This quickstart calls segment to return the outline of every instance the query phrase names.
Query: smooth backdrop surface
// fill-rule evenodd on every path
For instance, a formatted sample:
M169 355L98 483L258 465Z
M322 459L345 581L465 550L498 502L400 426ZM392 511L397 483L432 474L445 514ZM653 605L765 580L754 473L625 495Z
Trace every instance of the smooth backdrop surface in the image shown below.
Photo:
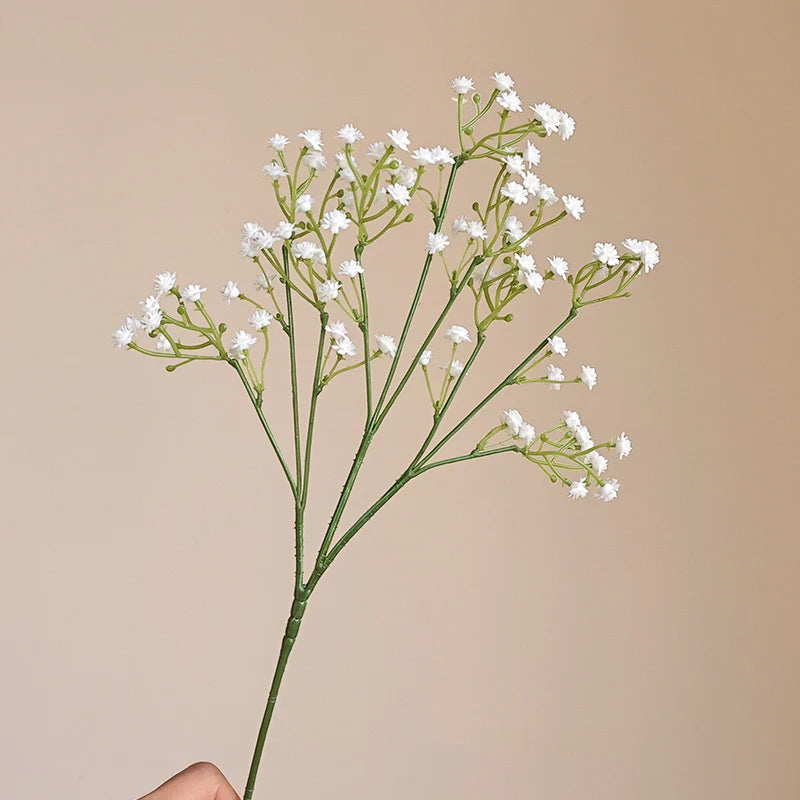
M620 800L796 800L800 795L800 649L798 645L797 422L797 6L780 2L432 3L113 2L10 0L0 10L0 85L4 136L0 156L0 258L2 457L0 468L0 771L3 797L130 800L193 760L213 759L241 791L288 604L292 548L288 495L232 372L217 364L165 374L158 363L111 349L110 334L165 267L215 288L226 279L252 280L237 252L239 227L246 218L274 222L269 187L259 175L269 134L322 126L331 142L339 125L352 120L372 138L402 124L421 143L455 144L449 79L465 71L483 84L495 69L512 73L526 102L549 100L578 119L572 142L544 142L543 177L587 200L584 221L557 229L541 244L577 261L598 241L643 236L660 242L663 262L628 301L585 315L569 330L570 364L592 363L601 375L597 389L552 393L528 386L513 399L541 427L564 407L578 407L597 430L630 433L635 454L619 471L624 489L617 504L572 504L520 459L490 460L432 474L398 495L333 568L312 601L280 699L260 781L260 798L516 798ZM360 421L358 381L340 383L321 410L311 535L318 536L350 460ZM419 384L379 442L354 498L353 514L381 492L422 430L424 398ZM370 270L376 320L396 332L421 254L419 239L383 254ZM557 315L556 293L545 294L492 344L498 360L509 359ZM489 362L475 372L476 386L494 374Z

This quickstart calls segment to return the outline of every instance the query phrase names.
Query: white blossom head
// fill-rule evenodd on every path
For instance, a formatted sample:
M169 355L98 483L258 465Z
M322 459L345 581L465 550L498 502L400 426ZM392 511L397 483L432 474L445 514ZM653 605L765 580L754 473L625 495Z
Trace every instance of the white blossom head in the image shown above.
M176 286L177 277L175 272L164 272L157 274L154 280L154 288L156 292L156 296L160 297L169 292Z
M397 347L394 337L383 334L377 334L375 338L376 343L381 353L392 358L396 355Z
M364 139L364 134L356 127L350 124L346 124L339 130L337 135L346 143L344 144L352 145Z
M338 296L342 285L338 280L330 279L321 283L317 290L317 297L323 304L335 300Z
M462 75L453 79L451 83L451 88L455 91L457 95L464 95L475 90L475 86L473 80L466 76Z
M514 80L506 72L496 72L491 76L491 80L497 90L501 92L507 92L514 88L515 84Z
M305 146L310 148L315 151L321 151L323 147L322 140L322 134L321 130L315 129L308 129L298 134L298 137L303 141Z
M388 132L387 136L393 145L398 149L408 152L410 145L410 137L408 131L402 128L398 129L393 129Z
M453 325L447 329L444 335L444 338L449 340L456 344L471 342L468 330L464 327L459 325Z
M229 347L228 354L230 358L237 360L243 359L245 353L255 345L257 341L256 337L244 330L239 330L233 337Z

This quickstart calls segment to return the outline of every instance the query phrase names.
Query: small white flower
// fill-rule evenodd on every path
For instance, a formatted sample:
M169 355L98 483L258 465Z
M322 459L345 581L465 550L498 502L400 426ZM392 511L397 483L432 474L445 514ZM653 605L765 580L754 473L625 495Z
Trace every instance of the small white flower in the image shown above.
M542 182L537 192L537 198L544 201L546 206L553 206L557 201L557 195L553 187L543 183Z
M326 169L327 165L327 161L324 155L320 152L312 151L303 156L301 160L303 165L310 170L321 171Z
M429 165L434 165L435 161L432 149L424 147L419 147L413 152L411 157L419 163Z
M358 261L352 260L346 260L340 264L337 273L340 277L354 278L359 274L365 272L362 266Z
M562 419L565 423L568 429L574 432L581 424L581 418L577 412L570 410L565 410L562 414Z
M565 208L569 215L570 215L577 220L580 220L581 216L584 212L583 200L575 196L569 194L561 197Z
M565 358L568 352L568 347L566 341L560 336L557 335L548 340L554 353Z
M520 412L516 409L508 409L501 412L500 417L501 422L514 437L518 435L520 427L523 423L523 418Z
M523 180L522 182L525 189L532 195L538 195L543 185L539 177L535 174L531 172L522 172Z
M568 262L563 258L559 256L554 256L547 259L550 265L552 272L566 281L569 270Z
M325 330L335 341L348 336L345 323L341 321L337 321L326 324Z
M343 152L339 152L334 155L339 168L339 173L340 177L349 183L356 183L357 180L356 175L350 165L351 161L357 169L357 166L352 158L348 160L347 155Z
M480 221L474 220L467 223L467 231L469 239L485 240L488 234L485 226Z
M285 136L279 133L275 133L268 141L268 143L276 152L282 152L289 143L290 140Z
M256 337L244 330L239 330L234 336L231 342L228 353L231 358L239 360L243 358L245 352L254 346L257 341Z
M449 377L453 378L457 378L463 371L465 366L460 360L456 359L449 364L443 365L441 369L447 370Z
M523 226L519 219L515 215L510 215L507 219L504 227L508 235L512 242L518 241L524 234Z
M595 495L595 497L604 501L605 502L609 502L617 498L620 487L620 482L616 479L609 479L601 486L600 486L598 491Z
M112 337L115 346L120 349L126 347L132 343L134 339L134 330L132 326L126 323L115 331Z
M355 356L356 350L354 343L347 335L337 338L332 346L332 350L338 354L342 358Z
M544 277L534 268L527 269L523 268L518 269L517 277L518 281L523 284L528 288L533 289L537 295L540 294L544 284Z
M523 443L525 447L529 447L536 437L536 432L534 426L524 421L520 426L517 438Z
M515 204L522 205L528 203L528 193L523 185L515 181L509 181L501 188L501 194L509 199Z
M206 287L202 287L197 284L187 284L181 291L181 296L184 301L197 302L201 300L203 293L207 291Z
M296 259L310 262L314 264L326 262L325 252L320 246L314 242L304 239L294 240L291 246L291 253Z
M464 216L460 216L455 218L452 222L451 228L453 233L462 233L467 232L469 226L469 222Z
M595 244L593 252L596 259L601 263L611 267L618 265L620 261L617 249L612 243L601 243L599 242Z
M355 199L354 194L352 190L344 190L342 198L342 202L343 206L349 210L355 210Z
M502 92L507 92L514 88L514 80L507 74L503 72L496 72L491 77L491 79L497 89Z
M303 139L306 145L316 151L321 151L323 146L322 143L322 134L321 130L315 129L308 129L298 134L298 138Z
M272 275L270 278L263 273L259 272L256 277L253 283L257 290L268 290L271 288L273 280L278 276Z
M456 344L467 342L471 342L468 331L464 326L455 325L448 328L444 335L444 338L449 340Z
M151 333L161 325L163 315L158 302L158 298L154 296L150 296L139 303L142 308L142 314L140 320L142 326L147 333Z
M172 346L167 338L161 332L156 339L155 344L155 348L157 352L164 353L174 353Z
M321 224L321 229L329 230L335 235L345 230L350 226L351 222L350 218L343 212L338 209L325 212Z
M257 307L249 317L249 324L256 330L260 330L270 325L273 319L273 315L265 309Z
M364 139L363 133L357 128L350 124L346 124L339 130L337 135L347 144L355 144L356 142Z
M405 186L398 183L390 183L386 188L386 190L393 202L402 207L407 206L410 201L411 195L409 189Z
M454 156L448 148L436 145L432 150L431 153L434 164L441 166L455 163Z
M394 182L400 186L410 189L417 183L418 173L418 169L404 165L393 171L395 180Z
M297 198L295 207L297 212L303 213L310 212L314 202L313 196L309 194L302 194Z
M632 445L631 441L623 431L616 439L616 447L619 452L619 460L629 456L632 450Z
M580 379L591 391L597 383L597 371L592 367L584 364L581 368L581 374Z
M322 303L326 303L336 299L338 296L341 285L339 281L333 279L329 279L320 284L317 291L317 297Z
M159 297L171 291L176 285L176 272L163 272L156 275L154 282L154 288L156 292L156 296Z
M540 152L536 145L529 141L526 141L525 147L523 153L525 159L530 166L537 166L540 164L541 156Z
M585 477L577 481L573 481L570 483L570 487L567 494L570 499L581 499L587 496L589 491L586 485L586 480Z
M522 175L525 171L525 161L522 155L518 154L512 154L504 157L503 161L505 164L508 172L513 175Z
M443 251L450 243L449 238L444 234L440 232L429 232L427 238L426 251L432 255Z
M247 222L242 226L241 253L244 257L254 258L260 255L262 249L268 249L272 247L276 240L275 234L267 231L259 224L254 222Z
M427 367L430 363L432 356L432 351L425 349L421 354L419 358L419 364L424 367Z
M512 112L522 112L522 103L520 98L516 91L510 90L497 95L496 102L503 108Z
M225 284L220 291L229 304L234 299L238 298L241 294L237 282L229 280Z
M649 240L642 240L641 245L643 251L642 254L642 260L646 274L660 262L660 254L657 244Z
M273 232L275 237L285 240L289 239L293 236L295 229L295 224L285 220L281 220L276 226Z
M560 383L564 381L565 377L561 368L552 363L547 365L546 374L547 379L551 384L551 389L557 390L561 389Z
M653 241L630 238L623 241L622 244L632 253L641 259L646 274L660 262L660 256L657 245Z
M561 122L560 112L556 109L546 103L539 103L534 106L529 107L534 113L535 117L541 121L548 136L558 130Z
M392 129L386 134L394 146L404 151L408 151L410 144L410 138L407 130L402 128L400 129Z
M382 141L378 141L369 145L367 149L367 155L373 158L379 159L385 154L387 149L387 145Z
M608 459L597 451L595 450L590 453L587 457L587 460L597 475L602 475L606 470L608 466Z
M579 424L573 431L573 434L581 449L586 449L594 446L594 442L587 426L583 424Z
M267 177L273 181L277 181L281 178L287 176L288 174L281 164L274 160L269 163L264 165L261 171L263 176Z
M563 111L559 111L559 133L563 141L568 140L573 135L575 128L575 123L574 119Z
M380 334L375 336L375 340L379 349L384 355L388 355L390 358L394 358L397 350L397 345L393 336Z
M475 86L473 81L471 78L462 75L452 80L451 87L458 95L464 95L474 90Z

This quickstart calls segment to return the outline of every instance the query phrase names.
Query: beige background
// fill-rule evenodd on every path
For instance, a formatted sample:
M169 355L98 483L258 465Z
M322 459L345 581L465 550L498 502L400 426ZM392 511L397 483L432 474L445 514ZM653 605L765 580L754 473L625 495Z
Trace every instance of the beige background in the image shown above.
M542 175L587 200L585 221L551 231L546 245L578 261L598 238L651 237L660 243L664 261L624 305L600 307L570 328L571 364L593 363L601 375L595 392L520 391L514 400L540 426L565 405L578 407L597 430L631 433L635 456L619 470L624 492L616 505L573 504L517 459L487 461L433 474L404 491L342 557L315 595L281 696L260 782L261 798L441 798L532 797L556 800L800 798L797 483L796 89L798 14L794 3L509 2L303 3L9 2L0 10L0 65L4 142L0 156L0 259L3 319L0 760L4 797L130 800L192 760L214 759L241 790L287 607L291 550L287 493L232 373L217 364L166 375L156 362L112 350L109 334L164 267L217 287L226 277L251 280L236 239L243 219L274 220L267 184L258 175L269 133L321 126L329 134L351 119L374 138L389 126L408 125L418 142L454 142L449 80L456 74L513 73L527 101L549 100L577 117L578 133L569 145L546 141ZM312 531L318 535L349 462L360 418L356 380L332 390L322 409ZM363 507L401 467L421 428L424 399L417 384L366 469L353 508ZM396 332L419 258L419 241L384 254L370 272L376 320ZM555 290L493 344L506 361L562 311ZM286 438L285 409L278 403L276 429ZM284 381L280 357L275 363L278 396ZM474 382L488 381L494 369L485 364Z

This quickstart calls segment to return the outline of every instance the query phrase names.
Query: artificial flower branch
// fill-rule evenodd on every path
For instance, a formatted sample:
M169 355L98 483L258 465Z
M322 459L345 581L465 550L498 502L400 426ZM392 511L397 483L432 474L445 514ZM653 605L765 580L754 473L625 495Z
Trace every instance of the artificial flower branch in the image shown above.
M309 129L297 134L302 143L291 166L285 152L290 139L277 133L268 140L275 156L261 171L270 180L281 219L271 231L252 221L243 225L241 251L257 268L255 287L269 296L266 305L244 293L236 281L227 281L220 292L227 303L242 301L251 312L248 321L253 332L240 328L226 344L228 324L215 322L202 297L207 289L196 284L179 285L174 272L156 275L154 294L142 301L140 315L128 317L114 335L116 346L169 361L168 372L195 361L223 361L235 369L288 483L294 506L295 567L291 605L259 730L243 797L251 800L281 682L312 592L346 545L408 483L433 469L514 452L539 468L574 499L582 499L596 486L596 497L607 503L618 496L619 481L604 477L612 449L623 459L632 448L625 433L596 445L577 412L565 411L559 421L540 433L515 408L502 411L500 419L469 451L447 456L439 453L507 388L525 384L548 384L553 391L578 382L593 390L598 378L593 366L582 365L579 376L571 379L551 360L542 376L531 372L553 356L566 357L569 348L561 334L583 307L627 297L634 278L649 271L660 261L657 245L647 240L627 239L622 255L612 243L596 243L592 259L573 273L564 257L548 257L549 268L540 271L530 249L538 233L569 217L579 220L584 212L583 200L571 194L559 195L533 171L542 155L529 137L570 139L576 125L569 115L543 102L529 107L533 115L518 123L511 120L524 111L510 76L495 72L492 90L483 101L470 78L461 75L451 83L457 100L458 153L441 146L412 148L407 130L393 129L366 149L372 166L362 171L355 147L365 136L353 125L345 125L337 133L343 144L318 206L309 190L328 167L320 130ZM355 453L308 575L305 568L305 519L310 500L313 445L321 396L334 378L363 369L365 421ZM512 323L520 296L539 296L546 285L562 281L569 289L569 310L557 326L458 420L444 425L456 398L462 393L495 325ZM419 278L398 338L372 330L367 274L379 266L364 263L365 250L392 230L415 220L408 207L418 198L432 221ZM339 528L372 442L418 370L431 406L431 422L414 456L392 484L343 531ZM277 322L288 343L292 455L285 456L265 411L264 393L270 382L270 325ZM444 230L458 174L468 163L486 159L498 164L486 200L470 206L477 218L453 217L452 238L466 237L460 255L449 259L445 252L453 243ZM303 420L300 403L297 298L315 311L319 327L313 360L307 415ZM434 261L440 261L447 279L440 309L422 337L411 344L412 325L435 276ZM431 378L432 343L462 298L470 304L474 331L452 324L442 333L449 345L439 384ZM335 246L356 232L351 257L334 269ZM359 329L361 354L343 322L330 317L335 307ZM377 363L389 359L384 379L376 379ZM497 122L478 133L494 109L498 110ZM135 340L142 332L155 342L151 349ZM564 207L547 220L544 210L561 202ZM474 345L463 363L458 357L464 345ZM400 363L409 348L414 357L401 367ZM177 304L175 313L164 308L166 301ZM469 97L475 112L464 113ZM408 153L417 166L403 162ZM283 284L283 301L275 292Z

